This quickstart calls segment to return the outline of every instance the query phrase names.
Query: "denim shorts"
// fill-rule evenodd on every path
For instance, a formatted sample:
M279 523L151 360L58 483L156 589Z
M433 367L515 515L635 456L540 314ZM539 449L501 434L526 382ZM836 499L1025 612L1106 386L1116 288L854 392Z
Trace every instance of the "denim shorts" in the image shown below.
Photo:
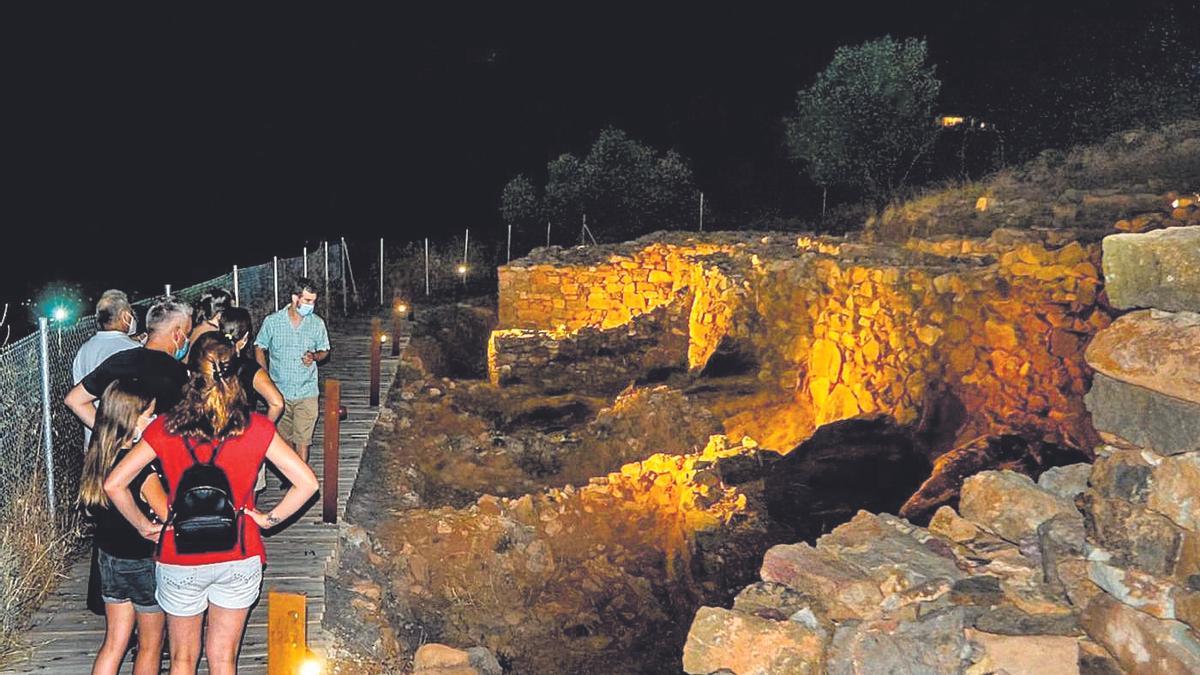
M164 611L173 616L185 617L197 615L205 611L210 603L225 609L241 609L251 607L258 599L262 581L262 561L257 555L242 560L196 565L179 565L158 563L156 569L157 584L156 599Z
M104 602L114 604L131 602L137 612L157 612L162 611L156 601L156 584L155 563L152 558L140 559L126 559L114 557L102 550L97 550L100 578L101 596Z

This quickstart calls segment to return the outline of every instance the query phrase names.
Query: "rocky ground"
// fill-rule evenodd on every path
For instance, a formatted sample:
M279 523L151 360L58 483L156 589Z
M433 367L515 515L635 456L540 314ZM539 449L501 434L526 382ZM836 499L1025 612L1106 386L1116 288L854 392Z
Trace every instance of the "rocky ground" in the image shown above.
M1200 243L1198 225L1200 125L1184 125L1153 136L1114 137L1104 147L1045 158L989 182L884 213L863 235L839 238L762 233L660 234L618 246L542 250L500 270L500 301L416 308L412 343L362 462L327 582L327 623L347 651L345 672L492 673L688 673L853 672L1195 672L1200 588L1200 536L1191 507L1200 494L1200 351Z
M704 607L695 616L683 656L685 672L696 674L933 672L998 673L1200 673L1200 529L1194 506L1200 502L1200 365L1200 226L1106 239L1104 268L1111 296L1119 309L1156 308L1128 313L1096 337L1087 351L1088 363L1099 372L1087 404L1106 443L1097 449L1097 461L1049 469L1036 481L1013 471L983 471L964 480L958 510L943 505L925 529L890 515L863 512L815 542L774 546L764 555L760 581L745 588L728 607Z

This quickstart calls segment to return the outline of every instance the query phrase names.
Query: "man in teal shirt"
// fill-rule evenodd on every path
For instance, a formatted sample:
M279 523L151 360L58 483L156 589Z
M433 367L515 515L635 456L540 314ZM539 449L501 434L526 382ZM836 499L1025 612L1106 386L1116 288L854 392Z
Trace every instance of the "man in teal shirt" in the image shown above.
M317 296L317 284L309 279L301 277L293 284L290 305L266 317L263 321L255 342L257 362L265 368L285 399L284 413L276 425L281 437L293 444L300 457L306 462L318 414L318 400L319 394L317 364L327 358L330 348L325 322L314 313Z

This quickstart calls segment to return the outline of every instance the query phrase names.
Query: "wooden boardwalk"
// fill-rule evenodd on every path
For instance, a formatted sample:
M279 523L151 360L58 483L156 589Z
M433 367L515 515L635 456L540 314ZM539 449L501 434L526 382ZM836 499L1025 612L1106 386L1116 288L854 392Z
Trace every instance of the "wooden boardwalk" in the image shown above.
M329 646L329 636L321 627L324 605L324 568L336 544L338 527L321 523L321 504L318 500L297 522L266 540L268 565L265 571L262 597L250 616L242 647L238 672L252 674L266 673L267 591L276 590L305 593L308 597L308 643L315 651L322 652ZM88 612L85 607L89 560L85 557L71 568L68 576L40 609L26 637L33 647L30 658L3 671L7 673L50 673L68 675L89 673L104 634L105 619ZM370 316L329 322L333 355L329 363L319 369L322 381L327 377L340 380L342 401L349 413L342 423L338 483L340 521L355 478L361 456L379 411L369 406ZM381 400L385 402L399 359L391 356L390 344L383 349ZM319 480L323 480L323 423L319 421L309 459ZM265 510L275 504L281 496L278 479L268 470L268 487L260 496L260 506ZM132 651L126 660L122 672L132 671ZM200 672L208 672L202 660Z

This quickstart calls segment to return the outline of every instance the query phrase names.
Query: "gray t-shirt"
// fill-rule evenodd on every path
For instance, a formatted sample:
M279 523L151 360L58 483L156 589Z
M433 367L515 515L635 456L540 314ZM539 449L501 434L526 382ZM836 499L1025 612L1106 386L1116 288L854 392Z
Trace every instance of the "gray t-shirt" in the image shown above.
M82 344L72 363L72 385L78 384L110 356L116 353L142 346L122 331L99 331ZM84 427L84 448L85 452L90 441L91 430ZM94 405L98 405L98 400Z

